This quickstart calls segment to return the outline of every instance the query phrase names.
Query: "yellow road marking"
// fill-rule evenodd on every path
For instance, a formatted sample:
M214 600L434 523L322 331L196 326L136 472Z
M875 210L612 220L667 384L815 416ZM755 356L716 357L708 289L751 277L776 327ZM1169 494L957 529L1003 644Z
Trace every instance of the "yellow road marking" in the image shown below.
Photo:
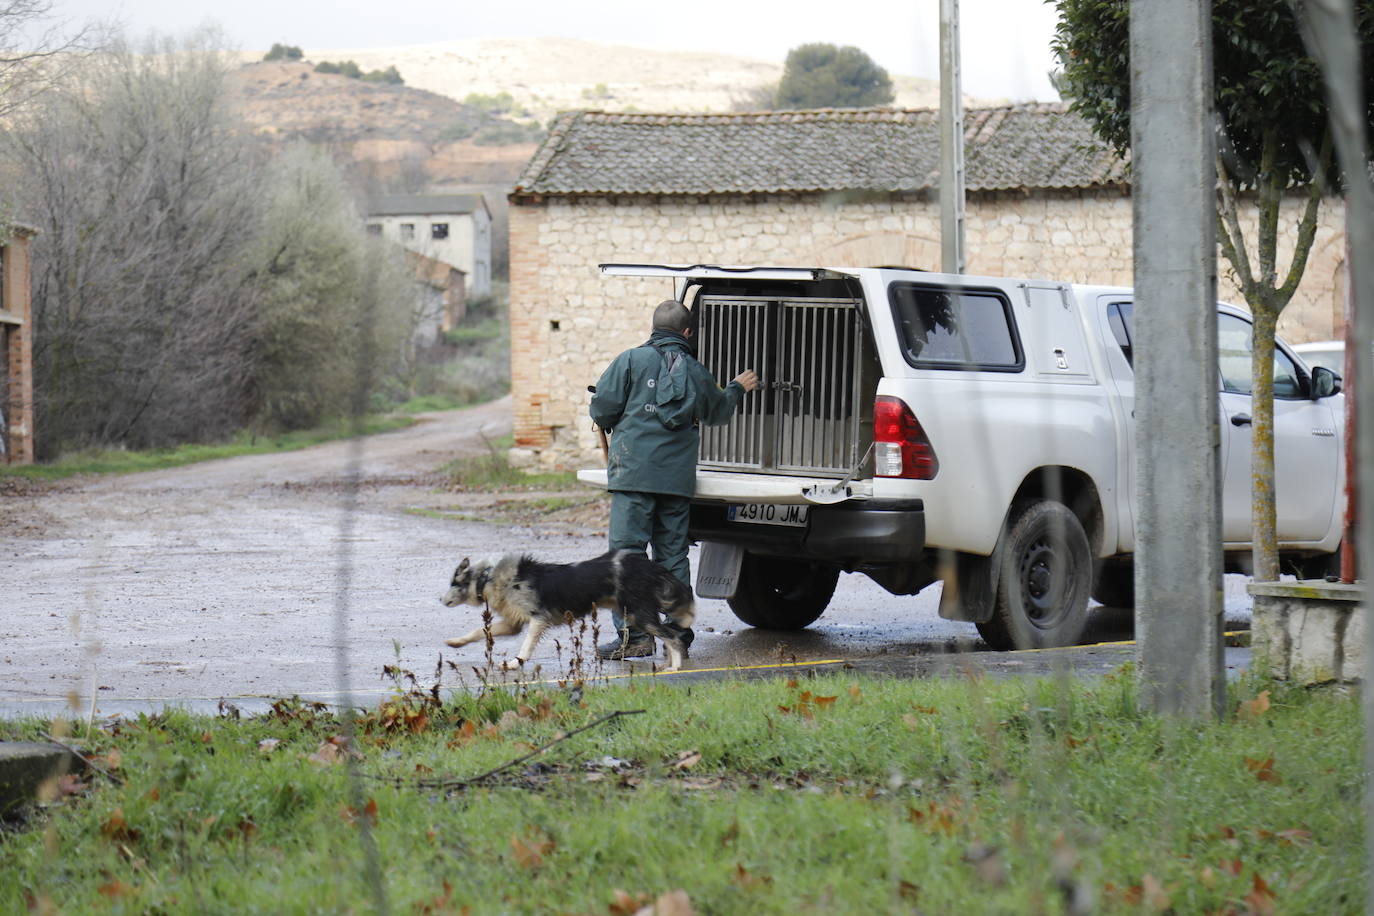
M1137 640L1131 639L1074 646L1041 648L1037 649L1013 650L1019 654L1045 652L1054 652L1090 648L1128 646L1137 644ZM1250 629L1240 631L1223 631L1223 637L1238 637L1252 632Z
M633 671L620 674L598 674L584 679L589 682L614 680L641 677L660 677L684 674L799 668L814 666L843 664L852 661L847 659L824 659L820 660L743 666L725 666L701 668L685 668L674 671L663 670ZM554 684L568 681L572 679L567 677L519 682L509 682L511 686L532 686L540 684Z

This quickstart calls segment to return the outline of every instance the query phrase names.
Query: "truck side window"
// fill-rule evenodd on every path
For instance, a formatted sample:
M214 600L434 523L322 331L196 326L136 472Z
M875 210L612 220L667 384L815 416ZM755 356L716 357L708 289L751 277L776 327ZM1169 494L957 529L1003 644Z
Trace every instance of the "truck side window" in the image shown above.
M925 287L907 283L893 283L890 288L890 300L902 340L904 354L910 365L927 368L977 369L1018 371L1025 365L1011 320L1009 305L1001 295L993 291Z
M1252 327L1250 323L1232 315L1220 314L1218 326L1218 349L1223 391L1247 395L1252 393ZM1286 353L1276 347L1274 354L1273 394L1276 399L1296 400L1304 398L1303 387L1296 366Z
M1133 303L1129 302L1113 302L1108 305L1108 324L1128 364L1133 367L1133 352L1130 331Z

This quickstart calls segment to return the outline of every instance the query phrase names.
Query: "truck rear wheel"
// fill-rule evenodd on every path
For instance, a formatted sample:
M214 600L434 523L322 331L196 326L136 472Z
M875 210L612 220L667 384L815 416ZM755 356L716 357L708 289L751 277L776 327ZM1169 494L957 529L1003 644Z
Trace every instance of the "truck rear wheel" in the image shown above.
M993 614L987 622L977 624L980 634L995 649L1048 648L1078 644L1087 623L1089 593L1093 578L1093 563L1086 534L1074 513L1061 503L1045 500L1020 504L1013 509L1004 544Z
M764 629L795 630L804 628L821 616L831 600L838 579L839 569L831 565L790 558L766 556L746 553L742 560L736 592L728 602L735 615L746 624Z

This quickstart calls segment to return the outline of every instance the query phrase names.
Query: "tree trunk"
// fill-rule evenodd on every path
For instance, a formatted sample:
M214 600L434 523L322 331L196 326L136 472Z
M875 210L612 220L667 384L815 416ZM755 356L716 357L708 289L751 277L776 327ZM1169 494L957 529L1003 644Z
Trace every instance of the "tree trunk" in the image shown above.
M1253 577L1255 581L1274 581L1280 577L1276 534L1276 515L1274 457L1273 365L1276 327L1279 311L1266 303L1253 305L1252 378L1252 464L1252 543Z

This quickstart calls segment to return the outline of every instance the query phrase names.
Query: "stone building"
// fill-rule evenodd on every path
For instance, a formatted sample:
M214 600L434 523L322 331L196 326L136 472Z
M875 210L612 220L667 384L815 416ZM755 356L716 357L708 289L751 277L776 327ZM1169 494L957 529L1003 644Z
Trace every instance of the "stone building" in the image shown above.
M516 464L542 468L586 466L600 457L587 413L588 389L614 354L645 339L652 305L673 293L670 280L602 279L596 267L601 262L845 267L895 265L939 270L938 112L928 110L854 109L740 114L669 115L574 112L561 115L510 194L512 383ZM1060 105L1031 105L966 111L966 259L968 274L1130 285L1132 272L1131 200L1126 165L1097 141L1086 122ZM1280 333L1293 342L1334 336L1344 311L1344 212L1334 200L1324 208L1302 286L1282 317ZM1224 260L1219 260L1219 296L1243 305Z
M34 461L33 378L33 327L30 288L30 264L29 245L34 231L21 227L11 227L11 236L0 244L0 464L30 464Z
M492 270L492 217L482 194L423 194L419 195L388 195L376 197L368 202L365 222L369 231L399 244L408 250L459 269L464 273L467 294L474 297L485 296L491 292Z
M417 297L413 314L413 341L416 346L423 347L431 345L465 319L467 307L466 276L463 271L444 262L407 250L405 256L413 271Z

